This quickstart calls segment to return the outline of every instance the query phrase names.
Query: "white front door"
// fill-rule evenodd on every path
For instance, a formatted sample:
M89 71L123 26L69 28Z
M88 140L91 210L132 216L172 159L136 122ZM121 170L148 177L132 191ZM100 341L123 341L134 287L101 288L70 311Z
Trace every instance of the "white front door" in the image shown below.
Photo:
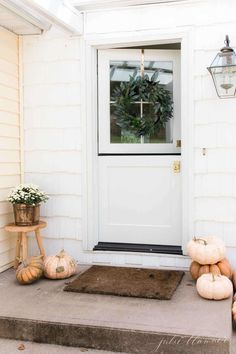
M180 50L163 50L114 49L98 51L98 101L99 107L98 130L99 206L99 242L103 244L123 244L181 246L181 171L180 164L181 160L180 101ZM153 104L153 89L159 95ZM160 117L166 117L166 122L161 122ZM141 93L143 87L147 87L145 93Z

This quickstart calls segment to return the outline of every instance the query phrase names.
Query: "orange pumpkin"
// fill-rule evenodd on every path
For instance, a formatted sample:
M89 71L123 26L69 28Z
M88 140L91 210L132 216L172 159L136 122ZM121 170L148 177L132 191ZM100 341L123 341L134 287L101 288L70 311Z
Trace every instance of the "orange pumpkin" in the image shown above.
M232 279L234 286L235 290L236 288L236 270L233 271ZM236 294L235 292L235 297L234 301L236 301Z
M43 263L42 256L38 256L34 257L31 257L21 263L19 267L17 268L16 273L16 277L17 281L21 284L29 284L34 282L40 278L42 276L43 272Z
M233 277L232 276L232 270L231 266L229 262L225 257L224 259L217 263L216 264L202 265L195 261L192 262L190 266L190 272L193 279L193 280L197 280L202 274L212 273L218 275L224 275L229 278Z

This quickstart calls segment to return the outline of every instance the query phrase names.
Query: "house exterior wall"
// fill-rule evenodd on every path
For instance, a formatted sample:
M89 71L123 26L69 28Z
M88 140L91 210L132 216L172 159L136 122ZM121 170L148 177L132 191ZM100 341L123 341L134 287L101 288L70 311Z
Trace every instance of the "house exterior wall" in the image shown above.
M41 206L41 215L48 225L42 232L47 253L53 253L59 249L64 247L70 251L76 256L79 248L77 243L81 238L81 147L80 78L80 40L76 37L71 37L54 28L50 31L41 36L35 36L25 37L23 42L24 92L24 122L25 182L31 182L37 184L49 194L50 199L46 204ZM35 247L34 238L30 247Z
M194 140L190 148L194 156L193 167L193 175L192 202L194 233L202 236L212 234L221 237L226 243L230 260L236 265L234 254L236 246L235 236L236 230L236 122L235 115L236 99L220 100L216 95L212 80L206 69L222 46L225 34L229 34L232 46L236 47L235 22L236 3L232 0L221 1L217 0L194 0L185 2L93 11L84 14L84 25L85 33L83 37L70 37L54 29L44 36L24 37L24 98L25 142L25 181L38 184L50 194L50 200L42 209L42 214L48 223L48 228L44 230L45 243L48 253L56 251L63 246L79 260L86 262L172 266L188 267L189 260L185 258L154 255L140 255L109 253L96 253L84 251L82 241L86 236L83 225L88 221L84 219L83 202L87 199L86 190L83 186L83 179L86 175L86 163L82 162L86 145L82 144L84 131L82 111L84 104L82 75L83 67L82 61L84 41L89 41L106 38L122 38L123 42L141 33L149 33L152 38L159 33L189 30L191 34L191 56L188 61L192 63L190 73L192 80L193 113L189 118L193 130ZM32 240L32 252L35 247ZM202 149L206 149L205 156Z
M19 105L19 42L18 37L2 28L0 28L0 116L0 272L11 266L14 259L15 236L4 231L5 224L13 221L12 207L6 200L8 194L13 187L20 183L21 176L20 153L20 128Z

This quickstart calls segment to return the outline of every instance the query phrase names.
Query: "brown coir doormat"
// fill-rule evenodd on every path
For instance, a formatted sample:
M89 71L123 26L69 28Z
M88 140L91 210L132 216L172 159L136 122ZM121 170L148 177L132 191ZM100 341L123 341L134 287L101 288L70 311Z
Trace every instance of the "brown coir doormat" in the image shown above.
M165 300L170 300L181 280L185 272L179 271L148 269L104 266L92 266L64 288L65 291L76 292L80 293L101 294L121 296L147 298Z

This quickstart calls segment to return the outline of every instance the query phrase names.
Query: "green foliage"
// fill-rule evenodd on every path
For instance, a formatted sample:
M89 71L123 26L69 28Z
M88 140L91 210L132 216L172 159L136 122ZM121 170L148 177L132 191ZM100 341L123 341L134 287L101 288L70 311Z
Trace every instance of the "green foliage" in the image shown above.
M147 74L143 77L139 76L130 76L130 80L127 82L121 82L120 86L114 89L112 95L112 99L114 102L114 112L117 118L116 123L120 128L131 132L138 136L150 135L159 130L160 128L165 126L166 122L173 117L173 103L171 97L170 92L161 86L159 82L155 80L155 73L150 80ZM142 105L145 106L145 111L141 116L141 112L137 112L136 108L137 104L134 103L138 101L146 102Z

